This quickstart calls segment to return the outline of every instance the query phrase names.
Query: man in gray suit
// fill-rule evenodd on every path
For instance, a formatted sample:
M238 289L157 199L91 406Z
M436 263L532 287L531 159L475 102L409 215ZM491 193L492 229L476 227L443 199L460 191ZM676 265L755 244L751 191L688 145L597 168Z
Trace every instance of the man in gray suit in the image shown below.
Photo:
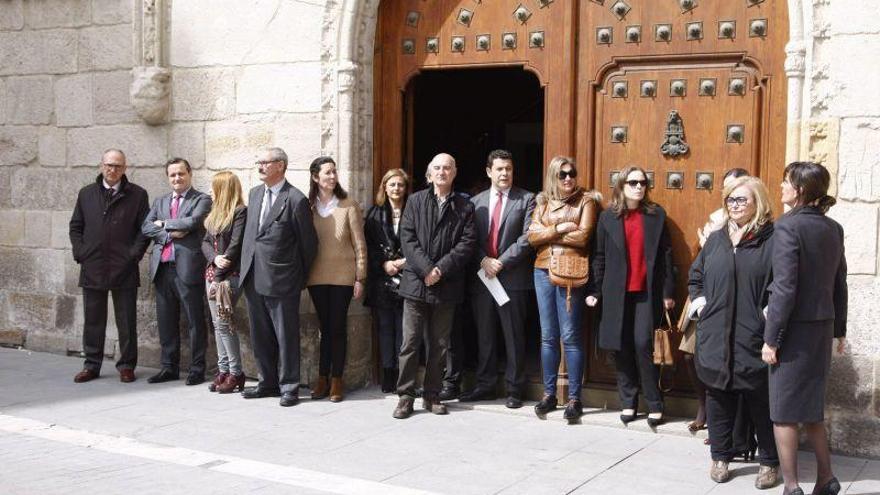
M184 158L171 158L166 164L166 172L172 191L156 200L142 226L142 233L154 242L150 263L150 276L156 287L156 299L157 319L161 350L161 371L148 379L148 383L159 383L178 379L180 355L180 311L182 306L188 322L191 352L191 362L186 384L195 385L204 382L206 345L205 298L204 270L207 264L201 251L201 243L205 233L203 224L212 206L211 197L192 187L192 173L190 164Z
M286 407L297 405L300 382L300 336L299 315L300 295L317 252L318 240L308 199L300 191L284 179L288 164L287 154L280 148L267 148L260 153L256 163L263 184L250 190L248 216L243 241L240 278L248 304L251 328L251 341L260 376L258 385L244 390L241 395L247 399L281 396L280 405Z
M498 305L482 281L475 276L472 281L472 305L478 336L478 362L476 386L472 391L459 397L461 402L469 402L494 399L497 380L496 343L497 326L500 321L505 344L506 360L507 408L522 408L522 389L524 385L525 323L530 292L534 290L533 281L533 251L527 240L527 233L535 206L534 194L513 186L514 166L511 153L505 150L494 150L487 158L486 172L491 181L491 187L470 199L475 208L474 220L477 232L477 257L488 278L497 278L511 300L502 306Z

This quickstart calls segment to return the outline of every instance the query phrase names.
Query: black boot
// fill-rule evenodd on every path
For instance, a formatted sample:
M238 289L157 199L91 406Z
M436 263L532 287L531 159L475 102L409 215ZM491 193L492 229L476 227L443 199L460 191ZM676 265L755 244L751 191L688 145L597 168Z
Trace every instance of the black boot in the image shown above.
M381 389L383 393L393 393L396 389L396 384L398 376L398 370L393 368L383 368L383 373Z

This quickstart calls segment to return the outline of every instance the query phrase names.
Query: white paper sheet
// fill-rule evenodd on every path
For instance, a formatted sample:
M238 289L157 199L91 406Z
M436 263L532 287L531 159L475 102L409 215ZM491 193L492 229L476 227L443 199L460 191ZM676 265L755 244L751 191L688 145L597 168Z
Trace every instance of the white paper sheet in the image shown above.
M488 278L485 270L481 268L477 273L479 278L487 288L499 306L502 306L510 300L504 288L497 277L492 278Z

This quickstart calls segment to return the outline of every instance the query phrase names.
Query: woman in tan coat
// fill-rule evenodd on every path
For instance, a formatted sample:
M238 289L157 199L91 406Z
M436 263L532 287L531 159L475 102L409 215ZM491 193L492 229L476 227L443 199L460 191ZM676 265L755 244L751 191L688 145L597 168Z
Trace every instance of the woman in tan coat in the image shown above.
M311 163L309 197L313 212L313 221L319 240L319 249L307 282L307 286L318 315L321 331L318 383L312 389L311 399L321 399L328 396L332 402L342 401L344 394L343 373L346 354L348 307L353 296L356 300L362 296L367 272L367 252L363 227L363 215L358 203L348 198L347 194L338 181L336 164L331 157L319 157Z
M544 191L535 198L537 204L528 233L528 241L536 249L537 255L534 267L534 280L541 327L541 359L545 395L535 407L536 414L541 418L557 407L556 384L560 360L560 338L565 352L569 383L568 400L563 417L573 424L582 416L581 389L585 360L581 332L588 261L588 245L596 224L597 210L595 193L585 191L577 185L577 170L572 159L565 157L554 157L549 164L544 182ZM584 267L583 278L565 286L559 285L559 279L550 275L551 258L578 259Z

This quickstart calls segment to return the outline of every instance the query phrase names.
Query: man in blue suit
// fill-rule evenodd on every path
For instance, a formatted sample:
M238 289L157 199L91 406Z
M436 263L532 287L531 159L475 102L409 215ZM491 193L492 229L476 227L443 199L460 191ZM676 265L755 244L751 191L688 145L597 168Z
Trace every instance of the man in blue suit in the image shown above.
M180 360L180 311L182 305L188 325L191 351L191 360L186 385L196 385L204 382L207 339L205 315L205 292L204 273L206 262L201 252L201 243L205 233L203 224L213 204L210 197L192 187L192 173L190 164L184 158L172 158L166 164L166 172L172 191L156 200L142 226L142 233L154 242L150 265L150 276L156 287L156 300L157 318L161 349L161 371L148 379L148 383L159 383L178 379Z

